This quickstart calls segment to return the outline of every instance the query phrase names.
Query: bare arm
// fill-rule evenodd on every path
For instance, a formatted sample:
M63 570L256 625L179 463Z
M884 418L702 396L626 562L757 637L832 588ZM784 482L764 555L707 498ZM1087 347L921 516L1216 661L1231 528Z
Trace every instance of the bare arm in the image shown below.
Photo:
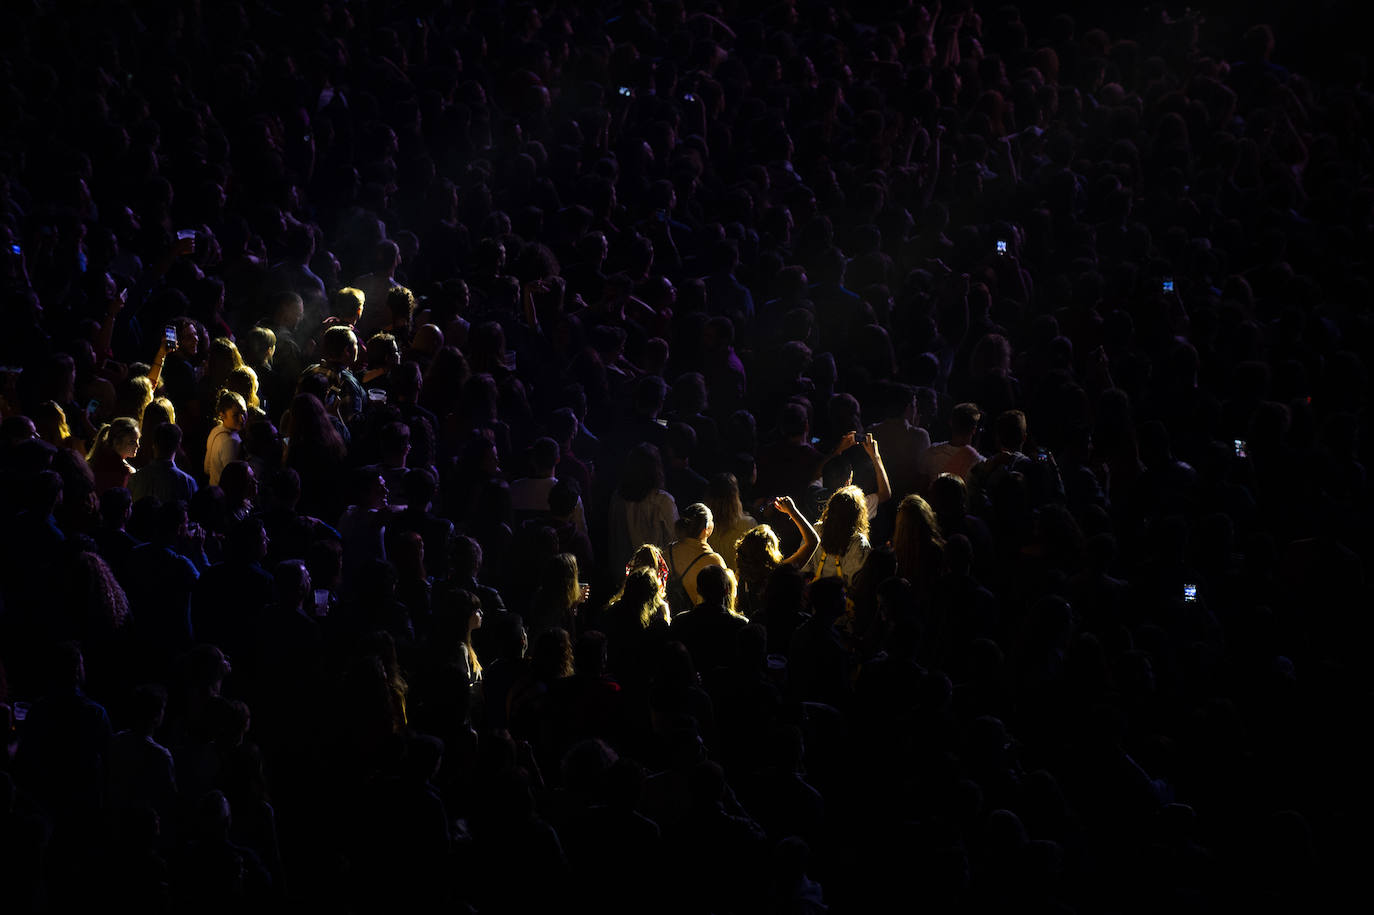
M819 535L813 526L797 508L790 497L784 496L774 500L774 506L789 517L797 527L803 538L801 546L791 555L785 558L784 563L801 566L808 562L819 544Z
M879 502L884 503L891 499L892 494L889 479L880 455L878 444L870 432L863 443L863 447L870 457L874 465L877 481Z
M148 377L153 386L154 392L156 392L160 383L160 377L166 358L170 351L165 336L156 356L148 371Z

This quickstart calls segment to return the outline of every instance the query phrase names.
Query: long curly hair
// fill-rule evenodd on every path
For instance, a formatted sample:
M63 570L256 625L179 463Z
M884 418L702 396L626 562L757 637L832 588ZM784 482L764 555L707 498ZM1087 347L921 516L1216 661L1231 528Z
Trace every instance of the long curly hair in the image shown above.
M82 552L75 557L69 570L66 585L69 610L76 628L84 636L106 634L121 629L129 620L129 608L127 596L104 559L94 552Z
M844 554L855 534L867 535L869 526L866 498L862 490L853 485L847 485L834 492L827 501L819 523L821 527L821 547L827 554L838 555Z
M657 618L667 623L670 619L670 613L657 572L647 567L639 567L632 570L626 579L619 596L615 603L626 615L633 614L641 628L648 628Z
M752 590L760 591L772 573L784 560L780 550L780 540L769 524L760 524L751 529L738 539L735 545L740 581Z

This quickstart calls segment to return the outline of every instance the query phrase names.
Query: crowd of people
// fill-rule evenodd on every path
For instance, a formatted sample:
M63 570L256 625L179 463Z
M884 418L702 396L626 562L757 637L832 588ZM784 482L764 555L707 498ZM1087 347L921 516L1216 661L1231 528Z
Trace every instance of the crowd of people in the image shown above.
M6 6L0 117L0 699L0 909L12 913L110 906L136 912L361 911L776 913L919 911L1147 912L1334 903L1360 867L1371 801L1357 743L1368 696L1369 453L1374 151L1365 60L1333 37L1322 55L1240 11L1065 13L1031 4L699 0L209 3L56 0Z

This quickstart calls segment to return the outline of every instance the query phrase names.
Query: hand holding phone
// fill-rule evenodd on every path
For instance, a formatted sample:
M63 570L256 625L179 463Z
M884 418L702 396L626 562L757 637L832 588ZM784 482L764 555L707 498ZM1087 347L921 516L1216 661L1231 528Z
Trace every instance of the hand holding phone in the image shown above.
M179 343L177 328L173 325L168 325L164 327L164 347L169 352L174 350L178 347Z

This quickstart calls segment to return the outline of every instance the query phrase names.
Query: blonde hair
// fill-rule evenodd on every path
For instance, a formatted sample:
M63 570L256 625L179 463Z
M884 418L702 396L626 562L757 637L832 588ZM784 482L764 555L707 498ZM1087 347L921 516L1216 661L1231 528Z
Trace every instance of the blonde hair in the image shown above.
M144 413L145 420L144 425L147 426L147 410L151 407L155 407L161 410L165 415L165 422L176 423L176 414L175 407L171 400L164 396L159 396L154 398L150 404L145 408Z
M151 379L145 375L132 376L126 380L124 389L121 393L123 402L120 406L129 408L127 414L142 424L144 411L154 398L154 386Z
M247 407L257 408L261 405L258 393L259 383L256 371L246 364L241 364L230 371L225 381L225 388L241 395Z
M93 460L102 448L113 448L115 441L130 434L137 434L139 430L139 423L131 417L120 416L114 419L109 423L103 425L97 434L86 456L88 462Z
M714 475L709 481L705 503L713 515L718 530L727 531L732 530L744 517L744 511L740 496L738 481L734 474L725 472Z
M54 423L57 441L49 443L56 445L61 445L71 438L72 433L66 419L65 413L60 405L55 401L49 400L41 403L34 409L33 416L36 425L47 423Z
M845 553L852 538L857 534L867 535L868 529L867 502L863 491L853 485L847 485L834 492L827 501L819 523L821 527L821 549L832 555L841 555Z
M747 585L758 586L783 562L784 558L780 551L780 541L775 531L767 524L760 524L749 530L736 541L735 547L739 576Z
M639 567L632 570L627 577L615 602L618 605L629 605L640 627L647 628L658 618L666 622L670 621L670 612L656 571L646 567Z

